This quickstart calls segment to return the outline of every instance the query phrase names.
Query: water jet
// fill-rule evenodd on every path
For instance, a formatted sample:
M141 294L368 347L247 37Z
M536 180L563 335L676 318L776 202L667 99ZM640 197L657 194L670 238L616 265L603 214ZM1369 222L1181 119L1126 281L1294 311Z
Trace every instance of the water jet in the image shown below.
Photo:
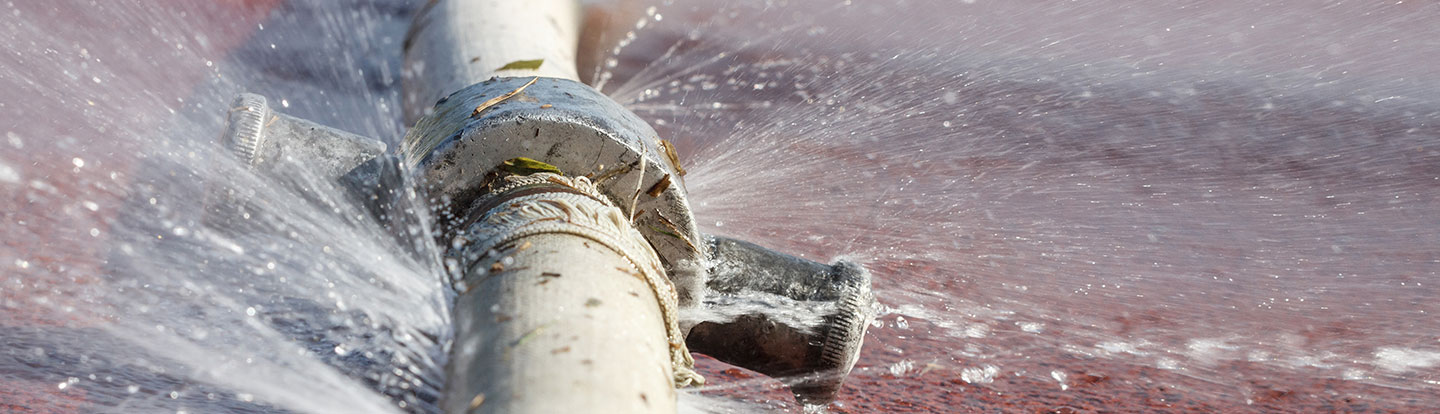
M577 78L575 66L579 4L569 0L534 2L458 0L429 3L420 10L405 42L405 114L416 121L396 155L383 155L383 143L279 113L260 95L242 94L232 105L224 142L239 159L270 175L297 168L345 185L359 202L376 207L412 178L434 203L435 229L458 294L455 304L455 336L440 404L446 412L676 412L674 388L702 384L687 345L728 362L778 377L802 376L790 387L801 403L821 405L831 402L855 362L875 308L868 271L854 263L820 264L749 243L698 233L685 191L683 170L673 147L637 116ZM736 307L741 315L727 321L686 322L679 317L683 309ZM810 312L810 324L780 315ZM378 222L397 217L370 209ZM770 314L753 303L769 304Z

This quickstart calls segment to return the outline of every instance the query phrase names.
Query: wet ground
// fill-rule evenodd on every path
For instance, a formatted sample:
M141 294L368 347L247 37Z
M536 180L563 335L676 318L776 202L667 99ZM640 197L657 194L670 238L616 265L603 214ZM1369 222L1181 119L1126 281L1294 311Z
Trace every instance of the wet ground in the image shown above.
M840 256L862 261L874 272L883 311L836 412L1424 412L1439 409L1440 324L1435 323L1440 213L1440 80L1435 74L1440 10L1429 4L1267 3L1214 2L1164 5L978 2L714 2L702 4L621 3L592 9L581 72L651 122L679 147L698 218L708 232L737 236L825 260ZM149 320L87 310L96 291L114 287L116 244L137 238L121 211L150 203L147 191L173 195L205 152L156 137L219 131L224 102L241 89L265 94L291 114L394 142L406 127L398 121L398 53L412 4L364 1L344 8L281 1L251 1L155 8L145 4L64 2L8 5L1 65L0 215L4 357L0 362L0 407L19 412L83 412L206 407L212 400L245 400L231 391L208 397L204 366L125 362L124 341L95 341L109 324ZM777 382L701 358L713 385L700 394L755 402L735 410L797 410ZM318 392L339 395L395 385L378 376L356 386L338 374L315 381ZM172 372L133 391L106 379L157 367ZM361 377L369 360L304 357L296 359ZM298 344L337 346L323 332L319 340L292 337ZM291 401L279 404L299 412L325 406ZM175 237L174 226L150 219L151 228ZM276 407L226 402L236 412ZM155 170L155 158L178 168ZM433 377L408 376L434 388Z

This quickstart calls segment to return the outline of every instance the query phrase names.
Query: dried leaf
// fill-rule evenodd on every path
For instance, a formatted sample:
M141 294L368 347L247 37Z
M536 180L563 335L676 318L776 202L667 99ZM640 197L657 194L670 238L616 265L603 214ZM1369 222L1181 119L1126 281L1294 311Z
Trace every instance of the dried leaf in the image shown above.
M505 161L497 168L503 171L511 174L520 175L530 175L538 173L552 173L560 175L564 175L564 173L556 167L550 164L540 161L525 157L517 157Z
M497 71L510 70L534 70L539 68L544 63L544 59L524 60L519 60L511 62L497 69Z
M478 117L483 111L520 93L529 86L535 83L539 77L534 77L527 83L512 91L488 100L478 105L472 113L471 118Z
M612 169L604 171L590 181L597 183L601 183L619 175L627 173L634 169L637 164L638 166L638 160L635 164L625 165L621 165Z
M668 188L671 182L670 174L665 174L660 180L646 191L646 194L653 198L654 197L658 197L664 190Z
M678 157L678 154L673 145L667 140L661 139L660 144L667 158L671 163L677 174L682 177L686 175L687 171L682 167Z

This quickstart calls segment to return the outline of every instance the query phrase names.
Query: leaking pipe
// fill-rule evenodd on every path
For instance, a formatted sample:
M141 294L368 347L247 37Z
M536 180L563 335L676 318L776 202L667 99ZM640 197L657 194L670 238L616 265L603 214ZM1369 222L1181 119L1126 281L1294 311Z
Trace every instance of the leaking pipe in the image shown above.
M654 132L638 118L576 80L575 56L579 30L579 4L573 0L436 0L419 12L406 41L404 83L406 119L418 121L401 144L405 164L417 172L432 197L448 204L440 225L449 261L456 274L455 334L441 404L445 412L516 413L596 412L675 413L676 386L699 380L676 323L676 292L656 251L636 227L637 211L660 215L657 209L636 210L637 199L678 201L673 191L642 195L667 175ZM497 167L521 156L557 167L560 173L512 174ZM689 214L672 219L689 239L680 242L698 244Z

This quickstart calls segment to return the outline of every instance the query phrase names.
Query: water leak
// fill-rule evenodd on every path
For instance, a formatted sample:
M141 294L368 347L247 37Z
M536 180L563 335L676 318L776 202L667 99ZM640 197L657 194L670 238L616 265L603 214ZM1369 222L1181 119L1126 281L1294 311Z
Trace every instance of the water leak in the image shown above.
M278 178L258 174L225 153L216 141L233 95L246 90L269 95L288 112L357 132L393 140L403 130L392 113L400 37L409 21L402 8L384 4L357 4L344 7L256 2L160 7L138 2L7 2L0 36L8 46L0 59L6 151L1 151L5 247L1 250L4 353L0 361L0 406L7 410L53 412L366 412L431 411L439 388L450 311L432 246L412 255L333 185L303 172Z
M869 264L884 308L839 408L863 412L900 411L952 412L960 407L981 411L1201 410L1205 411L1430 410L1437 406L1440 327L1432 319L1440 257L1434 250L1440 153L1440 79L1426 69L1435 63L1435 5L1311 3L1144 5L1101 3L758 1L702 5L664 4L621 18L600 49L592 78L676 143L691 172L686 181L704 230L808 254L819 261L842 256ZM717 389L716 393L773 401L780 396Z
M689 173L684 180L705 231L743 238L827 262L847 257L874 271L882 311L836 412L1431 410L1439 408L1440 323L1435 322L1440 168L1440 92L1437 5L1417 3L1292 2L1141 5L1118 2L859 1L841 0L686 2L617 0L590 4L580 72L673 140ZM394 143L404 131L397 109L400 47L415 4L397 0L315 4L274 0L160 7L140 2L13 2L4 4L0 56L0 234L0 339L0 407L68 412L430 412L442 385L449 297L424 228L397 243L332 186L314 177L257 175L215 145L229 101L238 91L258 92L289 114ZM711 386L681 395L686 410L717 412L798 411L777 381L702 358Z

